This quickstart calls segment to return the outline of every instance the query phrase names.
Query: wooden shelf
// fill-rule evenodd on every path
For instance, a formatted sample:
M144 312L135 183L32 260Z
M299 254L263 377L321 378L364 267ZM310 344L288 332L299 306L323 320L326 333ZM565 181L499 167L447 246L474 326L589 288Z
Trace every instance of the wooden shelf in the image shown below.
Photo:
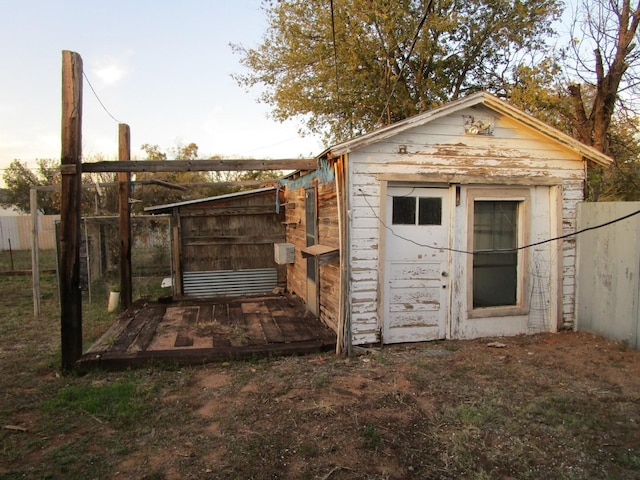
M339 249L336 247L330 247L325 245L318 244L310 246L301 249L301 253L303 258L313 257L317 257L320 265L335 263L339 260Z

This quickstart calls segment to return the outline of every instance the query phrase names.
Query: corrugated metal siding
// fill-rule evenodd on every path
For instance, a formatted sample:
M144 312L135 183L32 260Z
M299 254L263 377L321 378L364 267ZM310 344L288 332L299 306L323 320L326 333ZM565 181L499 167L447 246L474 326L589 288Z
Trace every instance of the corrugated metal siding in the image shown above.
M11 247L12 250L30 250L32 242L31 234L32 230L32 216L24 215L26 216L12 216L0 217L0 249L7 250ZM38 215L39 226L39 245L40 249L51 249L55 248L55 220L60 217L57 215Z
M237 296L270 293L278 284L278 268L263 268L261 269L227 270L209 271L185 272L183 276L183 287L185 295L194 297L205 298L220 296Z

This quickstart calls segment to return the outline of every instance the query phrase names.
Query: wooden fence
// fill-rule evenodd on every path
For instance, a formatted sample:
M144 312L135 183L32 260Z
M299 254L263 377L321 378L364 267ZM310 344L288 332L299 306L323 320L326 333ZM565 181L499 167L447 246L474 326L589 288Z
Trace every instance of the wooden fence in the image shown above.
M0 217L0 250L30 250L32 245L32 217L29 215L21 216L8 216ZM40 249L55 249L55 221L59 219L59 215L38 215L39 245Z
M640 215L633 214L640 211L640 202L601 202L578 204L577 230L580 230L604 224L626 216L630 217L605 226L581 233L577 237L577 297L576 302L577 330L593 332L612 340L624 342L634 348L640 348Z

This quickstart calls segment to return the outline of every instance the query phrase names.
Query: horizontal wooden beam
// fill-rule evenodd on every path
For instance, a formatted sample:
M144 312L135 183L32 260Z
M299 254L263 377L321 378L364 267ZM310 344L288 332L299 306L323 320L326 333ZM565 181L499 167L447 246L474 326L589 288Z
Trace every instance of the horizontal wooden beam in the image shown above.
M157 161L153 160L131 161L106 161L82 163L82 173L127 172L154 172L219 171L259 171L282 170L312 170L316 168L316 159L275 159L271 160L257 159L218 159L216 160L171 160Z
M210 235L208 236L193 236L183 237L184 246L195 246L218 245L256 245L280 243L285 242L285 237L281 235L263 236L218 236Z
M179 184L172 184L178 187L185 187L185 189L203 188L235 187L260 186L258 187L274 186L278 184L279 179L267 179L263 180L226 181L219 182L201 183ZM40 192L60 191L60 185L47 185L45 186L32 187ZM144 180L140 181L134 181L130 183L135 186L154 185L159 185L158 181L152 180ZM118 187L118 182L102 182L97 185L102 188L113 187ZM82 183L82 189L96 189L96 183Z
M190 205L191 209L187 208L179 214L182 217L204 217L227 216L265 215L269 214L278 215L275 209L275 197L274 199L274 205L256 205L234 206L223 206L223 207L208 205L204 201L202 205L194 204ZM152 210L155 211L162 210L162 208L156 207Z
M377 174L377 178L382 181L410 182L414 182L440 183L444 185L456 184L467 185L472 185L476 184L481 185L538 186L549 186L562 185L563 181L560 177L532 176L521 177L519 176L499 176L456 174L434 173L426 173L406 174Z

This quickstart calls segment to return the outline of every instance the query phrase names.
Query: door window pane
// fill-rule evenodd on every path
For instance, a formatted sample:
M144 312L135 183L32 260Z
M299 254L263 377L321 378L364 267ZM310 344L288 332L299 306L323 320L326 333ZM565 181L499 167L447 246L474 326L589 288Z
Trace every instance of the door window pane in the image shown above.
M393 197L392 212L392 223L395 225L415 225L416 221L415 219L416 215L416 197Z
M396 225L434 225L442 225L442 198L438 197L423 197L401 196L399 197L392 197L392 223Z
M438 197L419 197L419 212L418 225L441 225L442 209L442 198Z
M517 221L518 201L475 201L474 206L474 225L473 290L473 308L516 305L517 301L518 268L517 237L518 226Z

